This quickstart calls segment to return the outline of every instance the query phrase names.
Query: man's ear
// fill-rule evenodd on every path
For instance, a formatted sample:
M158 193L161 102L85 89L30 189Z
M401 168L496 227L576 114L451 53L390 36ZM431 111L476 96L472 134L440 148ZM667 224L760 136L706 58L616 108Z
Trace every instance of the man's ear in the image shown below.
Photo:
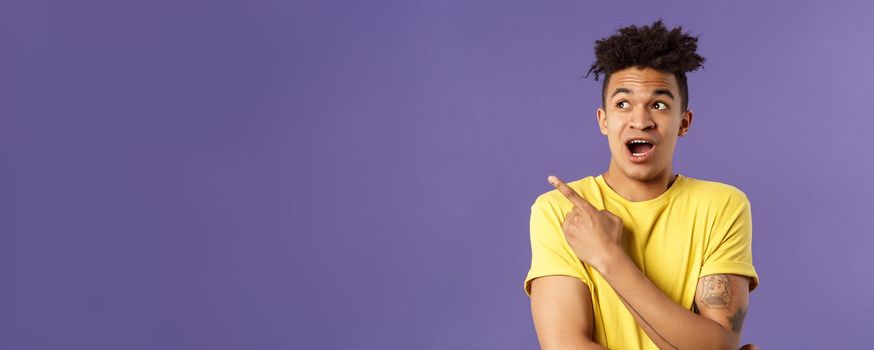
M683 136L687 134L688 130L691 125L693 114L692 110L688 109L687 110L687 111L683 113L680 127L678 132L678 136Z
M606 113L604 109L602 108L598 108L596 113L598 122L599 128L603 136L604 135L608 135L608 130L606 126Z

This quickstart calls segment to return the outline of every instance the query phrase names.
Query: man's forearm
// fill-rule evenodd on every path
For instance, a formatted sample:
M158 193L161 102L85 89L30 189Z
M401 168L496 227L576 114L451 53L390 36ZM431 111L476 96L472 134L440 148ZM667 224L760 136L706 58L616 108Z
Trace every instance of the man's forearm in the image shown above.
M612 255L612 259L601 267L601 274L617 293L627 308L634 316L638 324L661 349L737 349L739 339L718 323L683 308L667 296L656 286L652 283L623 251Z

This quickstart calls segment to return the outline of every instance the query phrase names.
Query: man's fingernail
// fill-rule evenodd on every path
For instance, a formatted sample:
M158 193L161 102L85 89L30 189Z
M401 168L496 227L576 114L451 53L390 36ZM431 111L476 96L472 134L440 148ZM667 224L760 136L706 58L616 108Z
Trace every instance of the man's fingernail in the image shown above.
M555 177L551 175L548 178L548 182L554 185L555 183Z

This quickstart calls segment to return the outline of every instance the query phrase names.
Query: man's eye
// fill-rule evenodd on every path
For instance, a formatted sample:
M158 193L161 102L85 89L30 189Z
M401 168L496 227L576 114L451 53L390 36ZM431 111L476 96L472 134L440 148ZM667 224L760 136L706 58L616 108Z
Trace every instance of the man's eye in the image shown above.
M621 101L617 103L616 106L616 107L620 108L624 108L621 105L624 103L629 103L626 101Z
M655 103L654 106L658 106L660 103L663 107L664 105L664 108L657 108L655 109L663 110L668 108L667 104L666 104L663 102L662 102L659 101Z

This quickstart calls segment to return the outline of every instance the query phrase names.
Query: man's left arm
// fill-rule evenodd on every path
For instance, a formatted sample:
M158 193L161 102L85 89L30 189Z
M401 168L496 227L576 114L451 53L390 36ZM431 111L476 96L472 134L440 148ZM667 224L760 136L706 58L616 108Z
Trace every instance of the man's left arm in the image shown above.
M612 259L607 259L600 272L605 279L614 289L627 308L634 316L638 324L661 349L738 349L742 324L748 306L749 288L749 281L747 277L727 274L719 274L703 276L698 280L695 302L700 314L695 313L682 307L666 295L645 276L622 250L611 254Z

